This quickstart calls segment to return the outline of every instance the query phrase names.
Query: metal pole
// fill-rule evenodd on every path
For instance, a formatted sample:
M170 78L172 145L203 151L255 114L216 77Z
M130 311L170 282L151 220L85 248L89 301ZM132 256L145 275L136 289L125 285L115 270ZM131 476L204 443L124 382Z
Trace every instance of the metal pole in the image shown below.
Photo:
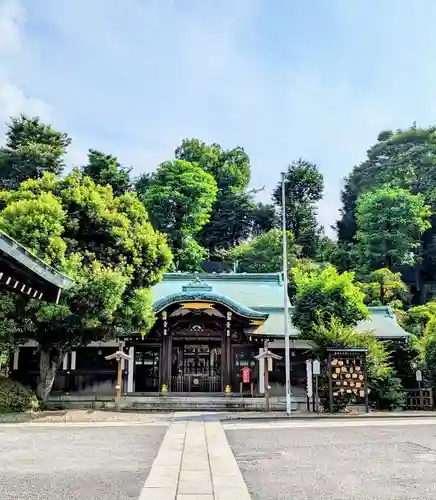
M288 255L287 250L286 210L285 187L285 173L282 173L282 215L283 257L283 273L284 295L284 323L285 345L285 380L286 402L286 411L288 415L291 415L291 391L290 368L290 347L289 324L288 292L288 264L287 259Z

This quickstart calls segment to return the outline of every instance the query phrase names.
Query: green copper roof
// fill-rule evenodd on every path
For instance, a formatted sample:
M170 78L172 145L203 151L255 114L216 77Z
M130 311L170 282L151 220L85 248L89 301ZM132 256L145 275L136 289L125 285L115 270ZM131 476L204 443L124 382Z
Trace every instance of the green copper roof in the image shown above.
M409 335L398 323L395 314L389 306L381 306L379 307L368 307L370 317L357 325L355 330L359 332L373 332L376 337L380 339L392 339L409 337ZM284 327L283 312L279 313L271 313L263 328L263 332L273 336L284 337ZM296 338L299 336L299 331L292 323L293 306L289 309L290 321L290 336Z
M394 311L389 306L381 306L377 307L367 307L371 315L368 319L363 321L356 326L356 331L364 332L373 331L376 336L381 339L402 338L411 336L398 324Z
M214 300L228 304L231 309L244 310L246 315L254 317L268 316L261 332L279 338L284 336L284 291L281 273L220 273L206 274L184 273L165 273L162 281L153 287L152 291L155 311L162 309L167 301L193 300L203 296L206 300ZM384 339L404 338L410 336L397 322L395 314L389 306L368 307L371 317L357 325L356 330L361 332L372 331L377 338ZM296 339L299 335L299 330L292 325L293 308L289 303L290 335Z
M152 289L153 302L156 302L169 295L181 292L183 286L194 280L198 277L203 284L212 288L214 293L227 297L237 303L251 309L264 312L268 312L279 309L283 310L284 304L284 291L283 284L280 273L213 273L207 274L185 273L165 273L162 281L155 285Z
M158 313L169 305L178 302L194 300L217 302L225 305L233 311L242 315L252 318L268 318L268 313L252 309L229 297L220 293L216 293L211 285L204 282L197 275L192 281L186 284L182 285L180 290L161 297L153 303L153 310Z

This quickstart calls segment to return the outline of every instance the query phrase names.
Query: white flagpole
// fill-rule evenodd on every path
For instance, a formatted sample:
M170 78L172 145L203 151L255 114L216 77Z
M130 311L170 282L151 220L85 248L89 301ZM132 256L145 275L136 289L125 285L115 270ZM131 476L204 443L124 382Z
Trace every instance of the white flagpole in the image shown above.
M290 367L290 345L289 322L288 291L288 264L287 259L288 255L287 250L286 212L285 185L285 173L282 173L282 227L283 245L282 243L283 251L283 273L284 295L284 322L285 344L285 380L286 402L286 411L288 415L291 415L291 390Z

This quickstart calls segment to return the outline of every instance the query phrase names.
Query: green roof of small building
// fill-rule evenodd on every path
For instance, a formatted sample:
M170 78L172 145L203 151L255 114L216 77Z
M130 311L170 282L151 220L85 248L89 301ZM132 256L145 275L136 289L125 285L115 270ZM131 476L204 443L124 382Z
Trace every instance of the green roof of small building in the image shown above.
M169 301L175 301L179 296L181 300L201 299L210 300L228 298L233 308L238 307L241 313L246 314L247 310L267 314L267 318L261 332L272 337L284 338L284 287L281 273L213 273L209 274L193 273L165 273L162 280L152 288L154 310L161 310L163 305ZM369 307L370 317L357 325L356 331L372 331L377 338L384 339L406 338L410 335L398 324L395 314L389 306L382 306L378 307ZM288 300L290 323L290 336L298 339L299 331L292 324L293 307ZM197 292L188 284L193 281L199 282L206 286L199 286ZM186 290L191 292L186 296Z

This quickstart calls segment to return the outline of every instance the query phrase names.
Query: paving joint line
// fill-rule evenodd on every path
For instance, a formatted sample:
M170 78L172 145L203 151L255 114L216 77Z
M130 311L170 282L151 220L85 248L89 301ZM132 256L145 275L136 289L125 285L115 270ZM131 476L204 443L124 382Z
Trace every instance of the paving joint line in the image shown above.
M177 500L179 493L180 478L182 470L183 461L184 453L185 453L186 441L187 434L188 424L186 424L184 431L183 445L180 460L180 464L178 473L177 478L176 488L175 495L175 500Z
M208 459L209 476L210 478L212 489L212 496L213 500L215 500L216 496L215 495L215 490L212 471L211 462L211 458L209 450L209 442L206 430L206 422L203 421L203 427L205 438L207 455Z

